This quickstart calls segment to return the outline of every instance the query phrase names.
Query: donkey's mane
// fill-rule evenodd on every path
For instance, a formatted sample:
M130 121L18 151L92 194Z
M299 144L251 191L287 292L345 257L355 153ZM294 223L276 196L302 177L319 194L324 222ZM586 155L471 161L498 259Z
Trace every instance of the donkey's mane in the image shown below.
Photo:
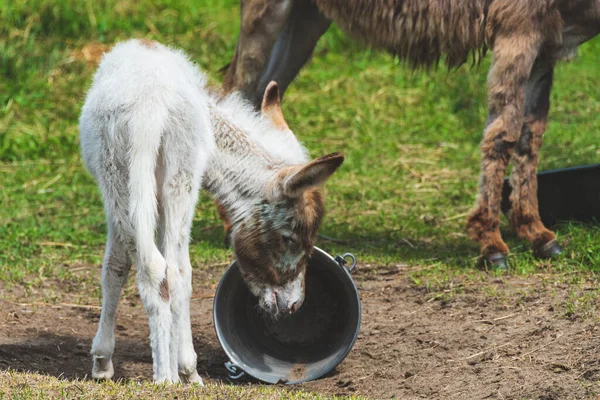
M250 140L261 148L272 159L283 164L291 165L304 163L308 161L308 152L305 147L301 144L291 131L278 129L269 119L254 110L253 106L238 93L233 93L217 101L214 105L218 113L231 124L243 131Z

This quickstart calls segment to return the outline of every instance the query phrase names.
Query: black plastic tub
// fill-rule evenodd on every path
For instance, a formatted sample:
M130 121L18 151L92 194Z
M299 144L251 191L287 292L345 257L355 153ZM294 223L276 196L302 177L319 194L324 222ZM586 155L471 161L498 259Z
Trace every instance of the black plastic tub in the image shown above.
M547 226L551 226L560 221L600 222L600 164L545 171L537 174L539 211L542 222ZM511 207L509 199L512 189L508 179L505 179L502 196L502 211L507 214Z

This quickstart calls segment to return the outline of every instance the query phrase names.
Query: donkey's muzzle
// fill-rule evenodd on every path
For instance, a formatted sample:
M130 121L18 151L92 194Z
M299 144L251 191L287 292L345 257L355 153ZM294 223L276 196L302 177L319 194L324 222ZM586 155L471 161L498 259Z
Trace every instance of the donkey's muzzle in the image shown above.
M303 299L294 300L290 300L285 294L278 291L274 291L274 295L276 300L276 313L285 315L288 314L292 314L296 312L300 307L303 303Z
M288 313L280 312L276 318L260 308L256 297L251 294L243 280L236 262L231 265L222 278L215 295L214 306L214 323L216 332L222 347L231 361L225 364L233 379L246 373L260 380L270 383L298 383L319 378L334 369L346 356L354 344L359 331L361 316L361 305L357 289L350 274L356 262L352 255L353 265L346 269L344 258L340 257L335 259L323 251L315 247L306 269L305 295L303 303L286 305Z

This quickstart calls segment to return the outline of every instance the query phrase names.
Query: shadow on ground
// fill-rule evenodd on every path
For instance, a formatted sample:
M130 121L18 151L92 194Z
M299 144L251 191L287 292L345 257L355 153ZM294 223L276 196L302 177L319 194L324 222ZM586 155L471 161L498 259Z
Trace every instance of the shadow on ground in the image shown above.
M22 342L11 344L0 345L0 370L5 369L32 372L69 379L91 379L92 358L89 353L91 345L91 337L66 336L49 333L45 333L35 337L24 338ZM114 379L146 379L152 375L152 357L149 344L146 340L118 338L117 344L113 358L115 371ZM211 371L211 379L225 379L227 372L223 365L226 360L226 356L221 349L201 340L195 337L194 347L199 354L198 365L199 371Z

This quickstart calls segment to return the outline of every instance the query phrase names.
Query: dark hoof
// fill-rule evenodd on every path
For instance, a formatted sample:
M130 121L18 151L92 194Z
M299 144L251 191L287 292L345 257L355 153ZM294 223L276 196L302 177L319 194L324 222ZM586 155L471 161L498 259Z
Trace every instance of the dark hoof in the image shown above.
M534 249L534 257L542 259L547 259L552 258L561 254L562 254L563 250L556 240L553 240L540 247Z
M482 256L481 260L481 264L487 269L498 271L508 271L508 261L506 255L502 253L494 253L487 256Z

